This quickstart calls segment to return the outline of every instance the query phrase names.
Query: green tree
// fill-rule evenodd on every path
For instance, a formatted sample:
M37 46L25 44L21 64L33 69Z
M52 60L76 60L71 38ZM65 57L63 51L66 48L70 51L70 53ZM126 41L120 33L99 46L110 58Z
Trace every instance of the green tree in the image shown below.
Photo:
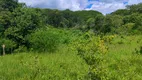
M142 14L137 13L133 13L133 14L126 16L125 16L123 20L125 24L130 23L135 23L134 28L133 26L133 30L136 30L141 31L142 29L141 25L142 27L142 22L141 24L142 20Z
M99 33L101 33L104 26L104 22L105 18L103 15L97 15L95 19L95 25L94 32Z
M5 11L6 10L11 12L16 8L18 7L18 0L1 0L0 3L0 10L4 10Z
M130 11L127 9L120 9L116 11L111 13L113 15L118 15L125 16L130 14Z
M104 32L114 32L112 33L116 32L117 29L123 25L123 17L119 15L108 15L105 17L105 21L103 29Z
M28 45L26 41L25 42L25 37L36 30L36 29L41 27L42 25L42 20L41 20L39 12L40 12L39 9L27 8L17 8L12 14L13 19L12 17L11 21L11 25L7 30L6 28L5 35L7 38L12 40L18 43L18 45Z
M129 9L131 13L137 13L135 12L142 13L142 3L138 3L140 4L135 4L126 6L127 8L128 9Z
M10 21L12 17L11 18L12 13L19 5L17 0L0 0L0 31L2 32L0 32L3 36L4 31L9 27L11 26L11 22Z
M86 22L87 26L86 30L94 29L95 27L95 18L89 18Z
M66 34L62 35L62 31L58 29L50 28L46 27L48 28L39 29L37 30L33 33L27 37L27 40L31 43L29 45L31 46L29 47L35 51L40 52L52 52L56 51L60 43L62 42L63 36L66 36L64 35Z

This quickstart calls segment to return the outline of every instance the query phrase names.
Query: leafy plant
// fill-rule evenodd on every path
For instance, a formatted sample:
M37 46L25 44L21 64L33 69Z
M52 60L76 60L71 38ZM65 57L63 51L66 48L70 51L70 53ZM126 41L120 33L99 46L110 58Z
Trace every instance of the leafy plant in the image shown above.
M53 52L57 50L60 43L61 44L66 44L70 43L72 36L70 32L63 30L53 28L49 27L48 27L46 28L45 28L37 30L32 34L27 37L27 42L28 40L30 44L29 44L30 46L28 47L32 48L33 51L48 52Z
M104 61L103 56L104 58L104 55L108 52L108 48L105 46L104 41L99 38L101 37L95 37L92 35L88 33L84 34L86 35L81 36L80 40L76 43L75 42L77 50L79 55L85 60L86 64L88 64L90 66L88 74L89 79L96 80L103 78L108 78L106 77L105 68L103 68L103 64L102 64Z

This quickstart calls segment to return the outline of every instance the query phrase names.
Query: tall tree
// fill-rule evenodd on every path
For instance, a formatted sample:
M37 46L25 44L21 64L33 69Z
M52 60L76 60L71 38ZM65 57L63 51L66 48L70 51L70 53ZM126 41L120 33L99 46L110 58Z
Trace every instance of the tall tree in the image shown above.
M13 18L11 20L11 27L8 28L5 32L5 36L10 39L14 40L16 42L20 45L26 44L25 37L36 30L36 29L41 27L42 25L42 19L39 17L42 16L38 13L40 13L39 9L27 8L17 8L12 14Z
M17 0L0 0L0 30L2 35L4 31L9 27L10 27L11 23L10 21L12 17L11 18L11 14L18 6L19 5Z
M18 0L1 0L0 3L0 10L7 10L12 12L17 6L18 8Z

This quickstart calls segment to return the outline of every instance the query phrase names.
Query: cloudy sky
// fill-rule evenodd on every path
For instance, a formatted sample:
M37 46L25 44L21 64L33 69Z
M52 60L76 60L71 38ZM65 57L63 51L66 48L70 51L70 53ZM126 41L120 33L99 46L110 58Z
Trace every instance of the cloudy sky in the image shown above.
M44 8L59 9L61 10L68 9L75 11L78 10L96 10L102 12L104 14L106 14L114 11L118 9L124 9L126 5L137 4L141 2L142 2L142 0L19 0L19 2L23 2L27 4L28 6L35 7Z

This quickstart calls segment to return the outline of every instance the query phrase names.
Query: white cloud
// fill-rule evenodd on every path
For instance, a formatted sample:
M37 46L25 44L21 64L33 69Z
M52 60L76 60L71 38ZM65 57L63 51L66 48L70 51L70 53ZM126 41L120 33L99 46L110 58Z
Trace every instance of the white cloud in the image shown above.
M19 2L25 2L28 6L37 7L44 8L59 9L63 10L65 9L69 9L73 10L73 11L86 9L87 10L96 10L102 12L104 14L112 12L118 9L124 9L126 5L125 3L124 5L124 2L128 2L129 5L134 4L136 4L142 2L142 0L93 0L89 2L87 1L89 0L19 0ZM90 8L86 8L88 4L93 4Z
M129 5L133 4L137 4L141 2L142 2L142 0L129 0L128 3Z
M124 9L125 8L125 4L121 3L114 2L112 3L99 2L95 2L92 7L87 10L96 10L102 12L104 14L106 14L114 11L118 9Z
M19 2L25 2L28 6L37 7L45 8L58 9L65 9L78 10L82 10L86 5L88 1L86 0L19 0Z

